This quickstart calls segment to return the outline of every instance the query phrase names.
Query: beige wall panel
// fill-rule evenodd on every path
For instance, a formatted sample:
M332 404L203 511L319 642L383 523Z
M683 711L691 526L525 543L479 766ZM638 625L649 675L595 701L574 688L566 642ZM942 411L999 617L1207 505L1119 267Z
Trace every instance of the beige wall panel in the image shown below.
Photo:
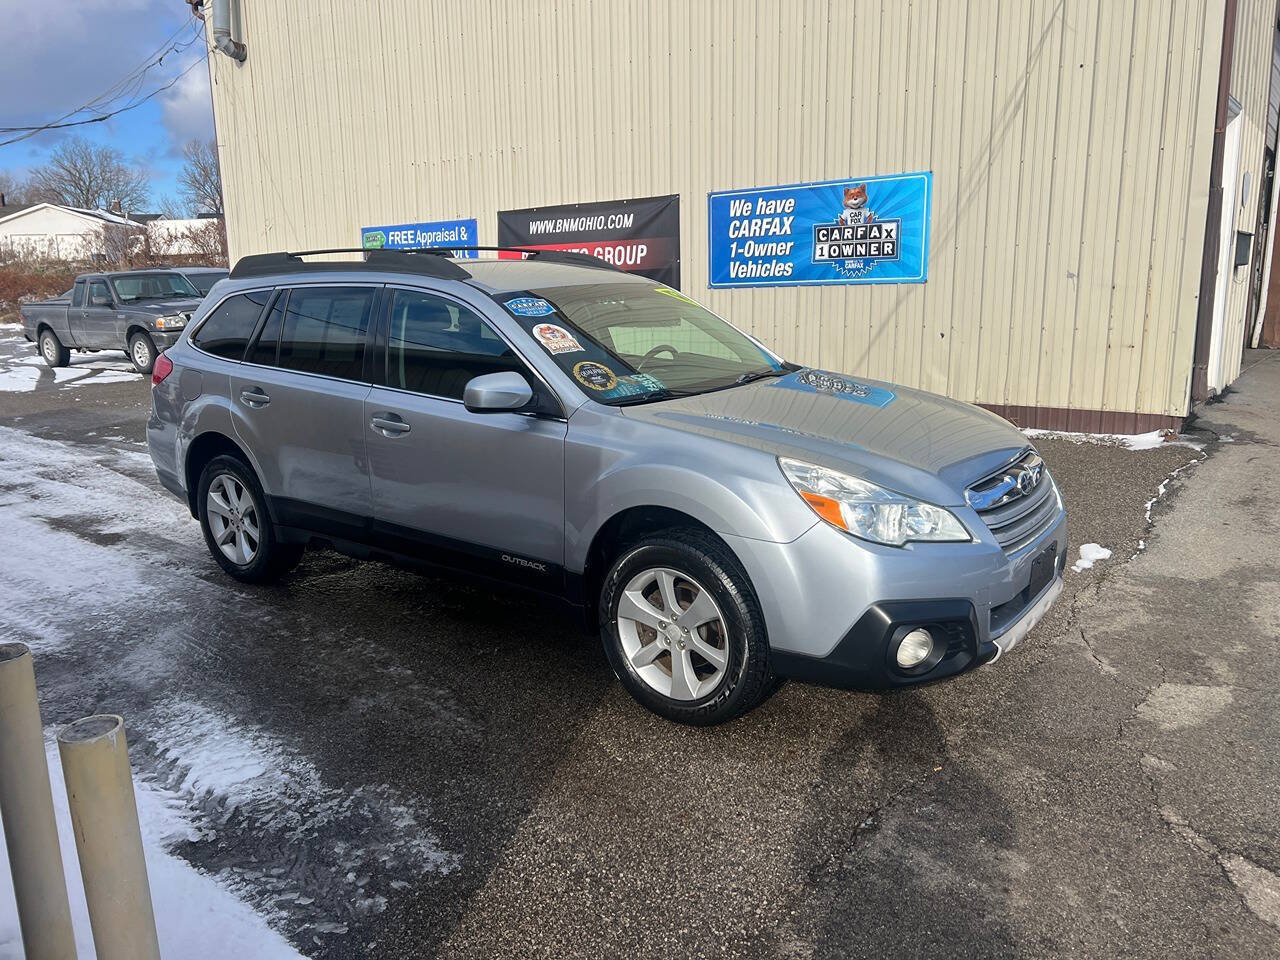
M301 5L239 0L248 60L242 66L214 53L210 64L232 254L357 244L361 225L475 216L483 243L494 243L498 209L670 193L681 196L682 287L791 358L985 402L1179 415L1185 413L1223 0L1068 0L610 0L474 0L317 0ZM707 289L707 191L916 170L934 171L929 283L921 285L713 290ZM1242 0L1236 88L1248 88L1245 158L1257 196L1270 43L1267 2ZM1228 312L1242 334L1244 301L1235 296Z

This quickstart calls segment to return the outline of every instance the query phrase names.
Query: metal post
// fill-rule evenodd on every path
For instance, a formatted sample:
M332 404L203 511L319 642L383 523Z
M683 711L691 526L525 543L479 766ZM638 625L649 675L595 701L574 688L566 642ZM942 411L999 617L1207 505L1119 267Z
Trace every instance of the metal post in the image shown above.
M102 714L77 721L60 732L58 740L96 953L99 960L159 960L160 956L122 717Z
M76 950L53 805L48 768L37 699L32 656L24 643L0 643L0 804L24 948L27 960L76 960Z

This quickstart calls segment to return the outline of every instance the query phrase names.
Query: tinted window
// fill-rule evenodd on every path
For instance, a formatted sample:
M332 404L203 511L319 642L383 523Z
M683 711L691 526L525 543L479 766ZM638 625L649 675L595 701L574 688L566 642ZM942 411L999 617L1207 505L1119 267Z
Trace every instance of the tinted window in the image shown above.
M94 281L90 283L89 292L89 299L88 306L111 306L111 298L105 281Z
M463 306L433 295L414 291L397 290L392 303L386 362L386 383L391 387L460 400L467 382L476 376L503 371L525 372L523 364L506 343L478 316Z
M248 362L269 366L275 366L277 359L278 343L283 322L284 307L288 297L288 290L282 290L278 294L268 314L258 338L254 343L245 359Z
M361 379L365 340L375 291L368 288L336 287L294 288L288 300L280 342L278 366L352 380Z
M73 287L73 293L72 306L79 307L83 307L85 303L85 291L87 285L85 281L75 281Z
M200 327L193 339L197 346L209 353L234 360L241 360L271 291L257 291L230 297L217 308Z
M201 295L207 295L215 283L227 276L226 273L211 272L192 275L188 278L196 288Z

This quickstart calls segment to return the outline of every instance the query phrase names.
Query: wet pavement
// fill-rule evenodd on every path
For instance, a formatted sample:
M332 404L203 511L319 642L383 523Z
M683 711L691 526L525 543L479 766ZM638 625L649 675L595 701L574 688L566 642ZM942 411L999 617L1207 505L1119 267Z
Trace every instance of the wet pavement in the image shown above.
M296 573L277 587L242 587L219 573L185 508L156 485L142 439L148 396L145 381L42 383L0 397L0 634L32 645L49 725L105 710L126 715L137 776L171 795L192 827L171 849L234 890L311 957L384 957L1275 956L1280 950L1280 814L1276 798L1276 472L1280 434L1264 405L1280 392L1280 363L1257 365L1229 399L1208 409L1203 451L1176 444L1145 451L1036 438L1069 503L1072 544L1101 543L1113 557L1073 575L1053 612L1009 658L949 683L880 696L788 685L743 720L710 730L675 727L642 711L612 677L598 643L562 608L328 553L309 553ZM1251 530L1243 518L1266 508L1270 524Z

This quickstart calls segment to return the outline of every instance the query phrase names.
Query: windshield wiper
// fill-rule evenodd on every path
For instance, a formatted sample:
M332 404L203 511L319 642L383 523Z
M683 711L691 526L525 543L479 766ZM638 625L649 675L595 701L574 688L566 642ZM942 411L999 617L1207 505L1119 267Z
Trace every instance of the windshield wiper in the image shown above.
M770 369L765 370L748 372L743 374L736 379L735 385L740 385L756 381L762 379L776 377L785 375L788 371L784 369Z
M610 405L618 407L671 399L686 395L674 392L665 388L653 392L626 397L610 402Z

